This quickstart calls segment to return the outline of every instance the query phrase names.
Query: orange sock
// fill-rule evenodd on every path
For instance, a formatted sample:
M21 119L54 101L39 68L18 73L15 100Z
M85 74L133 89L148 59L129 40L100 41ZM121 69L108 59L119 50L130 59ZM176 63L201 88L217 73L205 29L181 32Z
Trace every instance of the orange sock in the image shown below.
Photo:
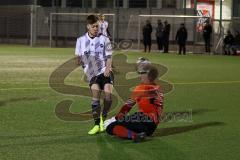
M126 128L122 126L118 125L116 125L113 129L113 134L121 138L125 138L132 139L136 136L136 133L130 130L129 130Z

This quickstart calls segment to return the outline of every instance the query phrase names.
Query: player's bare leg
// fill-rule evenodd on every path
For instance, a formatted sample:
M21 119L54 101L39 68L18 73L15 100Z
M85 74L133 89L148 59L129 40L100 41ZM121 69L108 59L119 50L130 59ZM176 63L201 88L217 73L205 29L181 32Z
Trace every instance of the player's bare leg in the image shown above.
M112 103L112 99L111 94L112 94L113 86L112 84L105 84L104 89L104 95L105 93L104 101L104 105L102 114L100 124L100 131L104 131L104 129L103 124L111 107Z
M91 135L98 133L100 130L100 115L101 111L100 102L100 94L101 92L99 86L97 84L93 84L91 87L92 97L92 113L95 124L93 128L87 133Z

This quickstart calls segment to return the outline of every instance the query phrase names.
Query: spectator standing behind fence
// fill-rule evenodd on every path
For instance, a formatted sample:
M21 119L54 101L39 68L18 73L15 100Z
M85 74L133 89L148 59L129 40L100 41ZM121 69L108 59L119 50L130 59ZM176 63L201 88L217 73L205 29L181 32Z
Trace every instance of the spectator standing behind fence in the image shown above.
M164 38L163 37L164 44L164 53L168 53L169 45L169 38L170 34L171 26L172 25L168 24L167 19L164 23L164 33L163 31L164 35L163 34Z
M158 48L158 50L162 51L163 49L163 42L164 28L162 23L161 20L158 20L158 25L156 29L156 37Z
M234 37L230 31L228 29L226 37L224 39L224 44L223 48L224 48L225 55L231 55L232 49L234 42Z
M240 55L240 35L239 31L236 31L234 39L234 43L232 47L233 55Z
M236 45L239 47L240 47L240 32L238 31L236 31L235 40Z
M205 25L203 29L203 36L205 43L205 51L209 53L211 52L210 47L211 49L211 41L212 27L210 23L208 22L210 21L206 21Z
M152 26L150 21L148 20L147 19L146 24L143 28L143 38L144 48L144 52L145 52L147 51L147 47L148 47L148 52L152 51L151 50L151 43L152 39L151 41Z
M188 35L187 30L183 22L180 26L180 27L177 32L176 36L176 40L179 46L179 54L180 56L183 50L183 52L184 56L186 53L186 43Z

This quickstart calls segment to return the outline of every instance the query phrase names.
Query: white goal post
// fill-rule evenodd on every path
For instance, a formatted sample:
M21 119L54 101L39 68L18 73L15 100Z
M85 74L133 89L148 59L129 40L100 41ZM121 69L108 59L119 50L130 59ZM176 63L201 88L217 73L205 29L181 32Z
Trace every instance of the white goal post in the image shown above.
M55 13L50 13L50 17L49 22L50 20L49 33L49 45L51 49L52 45L52 41L53 39L52 40L53 33L52 35L53 21L53 16L62 16L60 15L65 16L86 16L90 15L94 14L92 15L96 15L99 13L62 13L59 12ZM115 14L105 13L103 13L103 15L108 16L112 16L112 27L113 25L112 32L112 38L114 42L115 36Z
M210 17L201 16L185 15L138 15L138 48L137 46L138 50L140 50L141 36L140 37L141 33L141 23L144 18L150 18L148 19L155 18L170 19L178 18L179 20L179 18L184 20L185 22L185 20L190 18L195 19L197 20L202 18L203 19L209 19ZM197 23L196 21L192 23ZM195 37L194 33L193 36L194 37Z

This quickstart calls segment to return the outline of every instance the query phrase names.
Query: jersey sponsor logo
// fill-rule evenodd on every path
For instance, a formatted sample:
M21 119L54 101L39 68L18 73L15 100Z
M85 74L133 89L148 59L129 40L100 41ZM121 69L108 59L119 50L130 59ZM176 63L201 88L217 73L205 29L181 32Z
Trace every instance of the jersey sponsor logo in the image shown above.
M95 45L95 49L96 49L100 46L100 42L97 42Z
M100 56L102 52L100 51L84 51L84 55L89 56L90 54L94 54L99 56L99 54Z

